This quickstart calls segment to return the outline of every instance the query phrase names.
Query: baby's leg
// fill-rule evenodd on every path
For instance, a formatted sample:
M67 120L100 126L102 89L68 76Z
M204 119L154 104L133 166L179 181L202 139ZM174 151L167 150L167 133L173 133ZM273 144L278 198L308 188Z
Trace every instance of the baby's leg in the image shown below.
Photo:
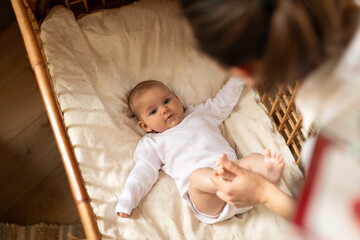
M196 209L205 214L214 216L221 212L221 211L225 205L225 202L218 198L216 194L217 189L213 183L211 182L210 177L213 173L214 170L211 168L201 168L192 172L190 179L190 183L188 192L191 200L194 205L195 205Z
M281 156L277 153L271 154L269 150L265 148L264 155L256 153L251 154L243 158L236 161L237 164L242 167L257 172L261 174L265 177L271 182L275 184L279 183L281 179L283 170L285 164ZM227 172L220 164L217 171L225 180L231 181L232 178L231 173ZM220 158L227 158L225 154L222 154Z

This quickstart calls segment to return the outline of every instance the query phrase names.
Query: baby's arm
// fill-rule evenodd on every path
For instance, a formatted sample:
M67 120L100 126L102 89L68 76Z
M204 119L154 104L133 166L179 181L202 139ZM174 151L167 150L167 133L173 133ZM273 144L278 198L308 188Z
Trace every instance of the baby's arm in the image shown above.
M139 147L141 145L140 143L135 153L136 163L126 181L126 183L117 203L115 211L118 216L123 217L128 217L131 215L132 209L136 208L142 199L150 190L158 178L159 170L161 167L161 162L156 155L150 153L148 149Z
M231 77L228 81L217 94L214 98L207 100L204 104L199 106L209 113L209 116L212 116L216 122L217 125L221 124L230 114L235 106L238 102L241 94L245 85L245 81L239 78L235 77Z

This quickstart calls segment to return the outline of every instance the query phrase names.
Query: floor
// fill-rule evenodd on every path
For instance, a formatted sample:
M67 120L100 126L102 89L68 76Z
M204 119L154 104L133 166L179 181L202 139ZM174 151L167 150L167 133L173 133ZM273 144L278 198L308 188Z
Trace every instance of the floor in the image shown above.
M0 222L7 222L27 225L41 222L50 223L67 224L79 222L79 216L76 209L56 145L46 114L34 75L28 61L25 49L17 23L13 22L10 26L0 33L0 165Z

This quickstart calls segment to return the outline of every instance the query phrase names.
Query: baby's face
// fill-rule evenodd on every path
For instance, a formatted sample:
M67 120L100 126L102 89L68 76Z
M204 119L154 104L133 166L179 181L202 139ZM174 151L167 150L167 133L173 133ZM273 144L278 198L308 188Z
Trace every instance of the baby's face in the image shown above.
M179 124L183 120L184 116L184 111L183 106L178 97L169 91L169 90L162 86L154 86L136 98L133 104L133 108L137 115L139 119L138 125L145 131L150 132L154 131L157 132L162 132Z

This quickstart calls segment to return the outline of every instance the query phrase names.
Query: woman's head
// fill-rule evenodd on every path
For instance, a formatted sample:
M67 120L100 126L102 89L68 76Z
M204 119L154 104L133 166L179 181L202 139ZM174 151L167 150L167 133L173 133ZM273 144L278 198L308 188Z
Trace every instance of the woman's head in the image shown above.
M343 43L348 41L356 21L357 10L352 0L182 0L182 6L184 10L184 14L192 27L193 33L198 42L199 48L217 61L226 68L236 67L251 66L257 87L268 92L277 86L291 84L295 81L301 79L318 66L329 56L337 52ZM342 31L345 24L351 28L347 31Z

